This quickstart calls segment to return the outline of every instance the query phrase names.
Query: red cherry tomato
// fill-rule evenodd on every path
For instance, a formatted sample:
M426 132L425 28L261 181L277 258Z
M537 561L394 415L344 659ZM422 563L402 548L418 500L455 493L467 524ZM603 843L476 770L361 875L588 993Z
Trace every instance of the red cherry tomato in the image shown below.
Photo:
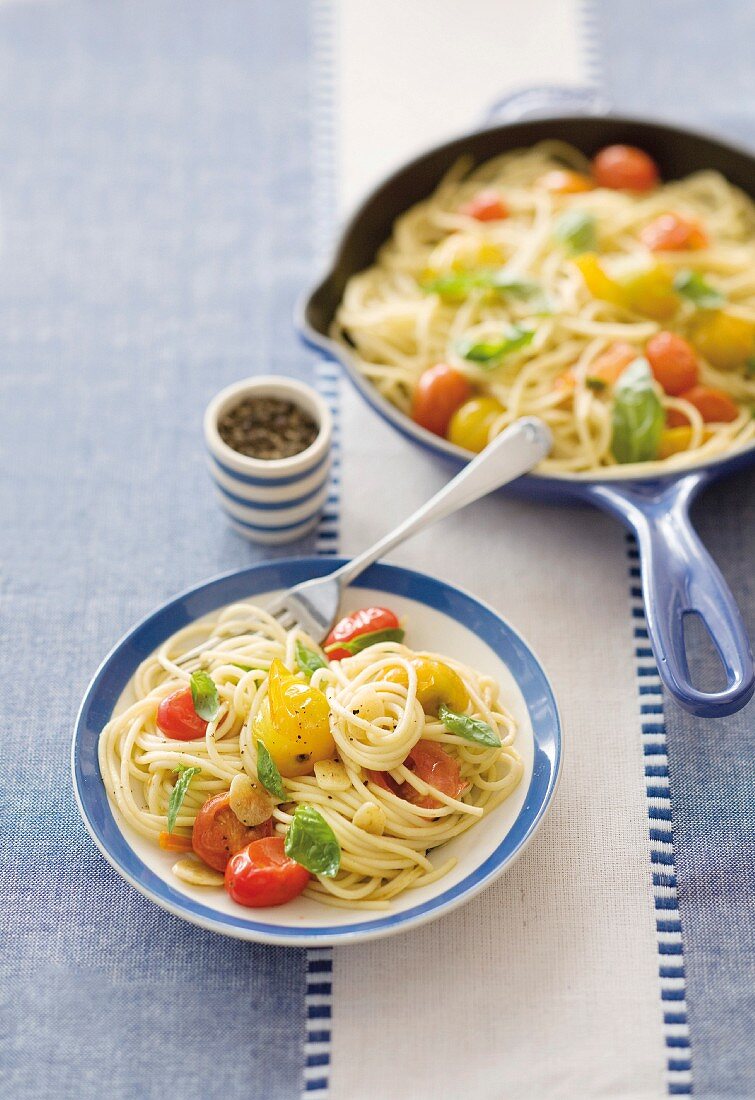
M414 395L412 409L412 418L423 427L440 436L445 436L453 413L470 397L471 389L469 381L458 371L446 364L440 363L424 371L419 380Z
M672 332L662 331L650 338L645 346L645 353L656 379L668 395L678 395L694 386L698 378L698 361L694 350L690 344L680 336Z
M356 637L368 634L391 629L399 629L399 621L395 614L388 609L379 607L370 607L358 611L339 621L333 628L325 640L324 645L325 652L330 660L340 660L351 655L349 649L343 647L343 643L352 641Z
M672 212L661 215L642 229L639 235L642 242L650 251L679 251L700 249L707 247L709 240L707 234L700 223Z
M698 384L682 392L677 396L693 405L700 413L704 422L708 423L719 422L731 422L739 417L739 408L726 393L712 387ZM671 427L685 426L688 421L681 411L676 409L670 409L667 418L667 424Z
M228 793L215 795L206 801L195 818L192 835L192 844L194 852L207 864L220 872L224 871L230 857L254 841L274 835L274 825L272 817L260 825L253 827L245 826L236 816L230 806L230 798Z
M632 146L618 144L605 147L594 158L592 164L592 174L598 186L607 188L640 192L651 190L659 182L659 174L656 164L648 154L641 150Z
M382 788L396 795L400 795L401 785L397 784L389 772L372 770L366 769L366 778Z
M486 189L479 192L472 200L460 207L459 212L482 222L506 219L509 212L507 207L497 192L492 189Z
M405 763L418 777L441 792L455 799L467 788L467 782L461 778L459 767L455 759L437 743L421 739L412 749ZM431 796L422 796L407 782L402 784L399 794L406 800L419 807L431 809L439 808L443 804Z
M190 686L178 690L165 698L160 702L157 713L157 726L170 739L186 741L196 740L205 736L208 723L199 716L195 710Z
M285 904L300 894L308 884L310 877L308 870L285 855L283 837L273 836L254 841L230 858L225 869L225 889L236 903L249 907L267 907Z

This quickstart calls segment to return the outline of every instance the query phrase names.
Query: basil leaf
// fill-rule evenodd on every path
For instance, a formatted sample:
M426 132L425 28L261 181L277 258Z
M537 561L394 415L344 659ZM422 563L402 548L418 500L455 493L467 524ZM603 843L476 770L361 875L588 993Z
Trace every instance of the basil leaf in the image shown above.
M315 874L333 878L340 868L341 850L335 834L323 817L314 807L304 804L298 804L285 838L284 846L285 854Z
M391 641L402 642L405 634L404 630L399 628L390 628L361 634L348 641L338 641L325 648L326 653L335 649L343 648L353 655L377 643Z
M280 773L267 748L263 741L257 740L256 744L257 758L257 775L261 783L270 794L282 801L286 799L286 794Z
M638 358L626 368L619 378L614 389L612 452L619 463L645 462L656 458L665 421L664 409L653 387L653 378L649 363L643 358Z
M309 676L319 669L328 667L327 662L316 652L304 646L300 640L296 641L296 659L300 669Z
M215 718L219 710L217 687L209 674L201 670L191 674L190 680L192 696L195 711L199 717L209 722Z
M512 325L498 340L476 341L472 338L467 338L458 342L457 349L460 355L467 360L475 362L486 368L495 366L505 356L530 344L534 337L534 331L517 325Z
M167 832L172 833L181 806L193 777L201 772L201 768L197 766L188 767L180 763L177 767L179 775L170 797L167 814Z
M236 662L231 662L231 664L246 673L252 671L253 667Z
M745 365L745 372L748 378L755 378L755 356L747 358Z
M595 217L586 211L572 210L564 213L557 221L554 227L553 234L556 239L567 248L572 255L576 255L586 252L596 252L598 247L597 232L597 223Z
M605 380L596 376L587 376L585 379L585 383L586 387L594 392L599 393L605 391L607 388L607 384Z
M706 281L700 273L688 270L682 270L677 273L673 281L674 289L693 303L699 308L710 309L716 308L725 302L724 295Z
M425 291L447 298L463 298L475 289L482 289L521 300L537 302L545 308L549 308L547 299L540 284L534 281L520 278L503 269L494 269L481 268L472 270L448 274L421 284Z
M488 747L501 747L500 739L491 726L481 720L459 714L449 709L444 703L439 706L439 717L448 731L469 741Z

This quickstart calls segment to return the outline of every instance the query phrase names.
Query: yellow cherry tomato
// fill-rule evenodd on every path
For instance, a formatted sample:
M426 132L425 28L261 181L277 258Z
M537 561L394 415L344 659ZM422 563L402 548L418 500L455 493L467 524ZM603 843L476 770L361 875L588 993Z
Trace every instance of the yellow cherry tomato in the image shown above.
M619 283L608 275L602 266L595 253L585 253L572 260L581 273L588 290L593 297L619 305L627 305L626 295Z
M750 322L722 311L715 311L703 316L693 328L692 337L693 343L702 355L714 366L720 369L734 369L742 365L755 352L755 328Z
M287 778L311 774L317 761L331 758L335 752L335 744L331 734L329 719L330 709L325 693L299 680L290 673L279 659L275 659L271 665L268 683L268 698L254 720L254 737L263 741L282 776Z
M422 658L413 658L412 663L417 671L417 697L426 714L437 716L441 704L445 704L452 711L463 712L469 704L469 697L466 687L458 674L448 666L434 659ZM408 678L404 667L398 667L389 671L386 679L408 687Z
M664 429L661 434L658 453L658 459L665 459L674 454L682 452L688 449L691 441L692 431L691 427L687 426L679 426Z
M665 320L674 315L679 307L679 299L673 288L673 271L667 264L658 262L640 270L620 282L629 308L657 320Z
M489 441L489 432L493 423L504 410L502 405L492 396L478 396L470 399L460 406L452 416L449 426L447 438L454 444L473 452L481 452Z

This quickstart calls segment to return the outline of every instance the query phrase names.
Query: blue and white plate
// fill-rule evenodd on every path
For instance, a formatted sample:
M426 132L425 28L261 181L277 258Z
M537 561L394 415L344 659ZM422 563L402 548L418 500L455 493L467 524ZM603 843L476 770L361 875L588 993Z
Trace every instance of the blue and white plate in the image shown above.
M541 822L557 786L562 750L560 722L551 687L538 661L521 637L494 610L462 591L417 572L382 564L373 565L344 596L344 613L371 604L391 606L406 621L408 645L448 654L496 677L502 685L503 699L519 725L516 746L525 761L525 775L517 790L493 812L430 857L446 861L451 854L459 860L454 869L437 882L402 894L387 911L336 909L303 897L279 908L246 910L233 903L222 888L212 889L187 886L171 873L176 854L163 852L133 832L108 801L98 765L97 744L101 730L117 707L127 705L130 681L139 664L175 631L233 602L250 599L262 603L276 591L331 570L340 562L333 558L299 558L268 563L220 576L177 596L134 627L106 657L88 689L78 715L71 753L75 793L85 824L105 859L135 888L173 914L211 930L244 939L297 946L354 942L396 933L431 920L467 901L503 872L525 848Z

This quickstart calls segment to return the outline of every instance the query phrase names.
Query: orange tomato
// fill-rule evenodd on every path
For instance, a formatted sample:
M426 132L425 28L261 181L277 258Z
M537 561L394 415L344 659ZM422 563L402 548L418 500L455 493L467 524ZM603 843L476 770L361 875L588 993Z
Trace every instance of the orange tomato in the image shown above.
M682 399L693 405L700 413L705 423L724 422L730 422L736 419L740 413L737 406L727 394L720 390L707 386L698 384L678 395ZM667 418L667 423L671 428L686 425L688 421L679 410L671 409Z
M470 382L458 371L444 363L439 363L423 372L418 382L413 399L412 418L423 427L440 436L445 436L451 419L456 409L468 399L471 393Z
M651 366L654 376L667 394L675 396L691 389L698 381L698 364L695 352L691 345L679 335L664 330L650 338L646 345L645 354Z
M459 208L459 212L481 222L485 222L505 219L508 215L509 211L497 191L489 188L480 192L471 200Z
M584 174L568 169L555 169L546 173L536 181L536 186L555 194L575 194L592 190L594 186L592 181Z
M455 759L437 743L426 740L420 740L414 746L404 764L421 779L442 793L457 799L467 787L467 782L461 778L460 769ZM405 800L419 807L435 809L441 807L442 803L429 795L421 795L407 782L402 784L399 793Z
M637 348L625 341L615 341L597 356L589 370L589 376L597 378L609 385L614 385L627 366L641 355Z
M642 229L639 235L643 244L652 251L679 251L700 249L707 247L709 240L707 234L698 221L670 212L661 215Z
M639 192L649 191L659 183L659 174L656 164L648 154L633 146L617 144L603 148L594 158L592 164L592 174L597 185L606 188Z

